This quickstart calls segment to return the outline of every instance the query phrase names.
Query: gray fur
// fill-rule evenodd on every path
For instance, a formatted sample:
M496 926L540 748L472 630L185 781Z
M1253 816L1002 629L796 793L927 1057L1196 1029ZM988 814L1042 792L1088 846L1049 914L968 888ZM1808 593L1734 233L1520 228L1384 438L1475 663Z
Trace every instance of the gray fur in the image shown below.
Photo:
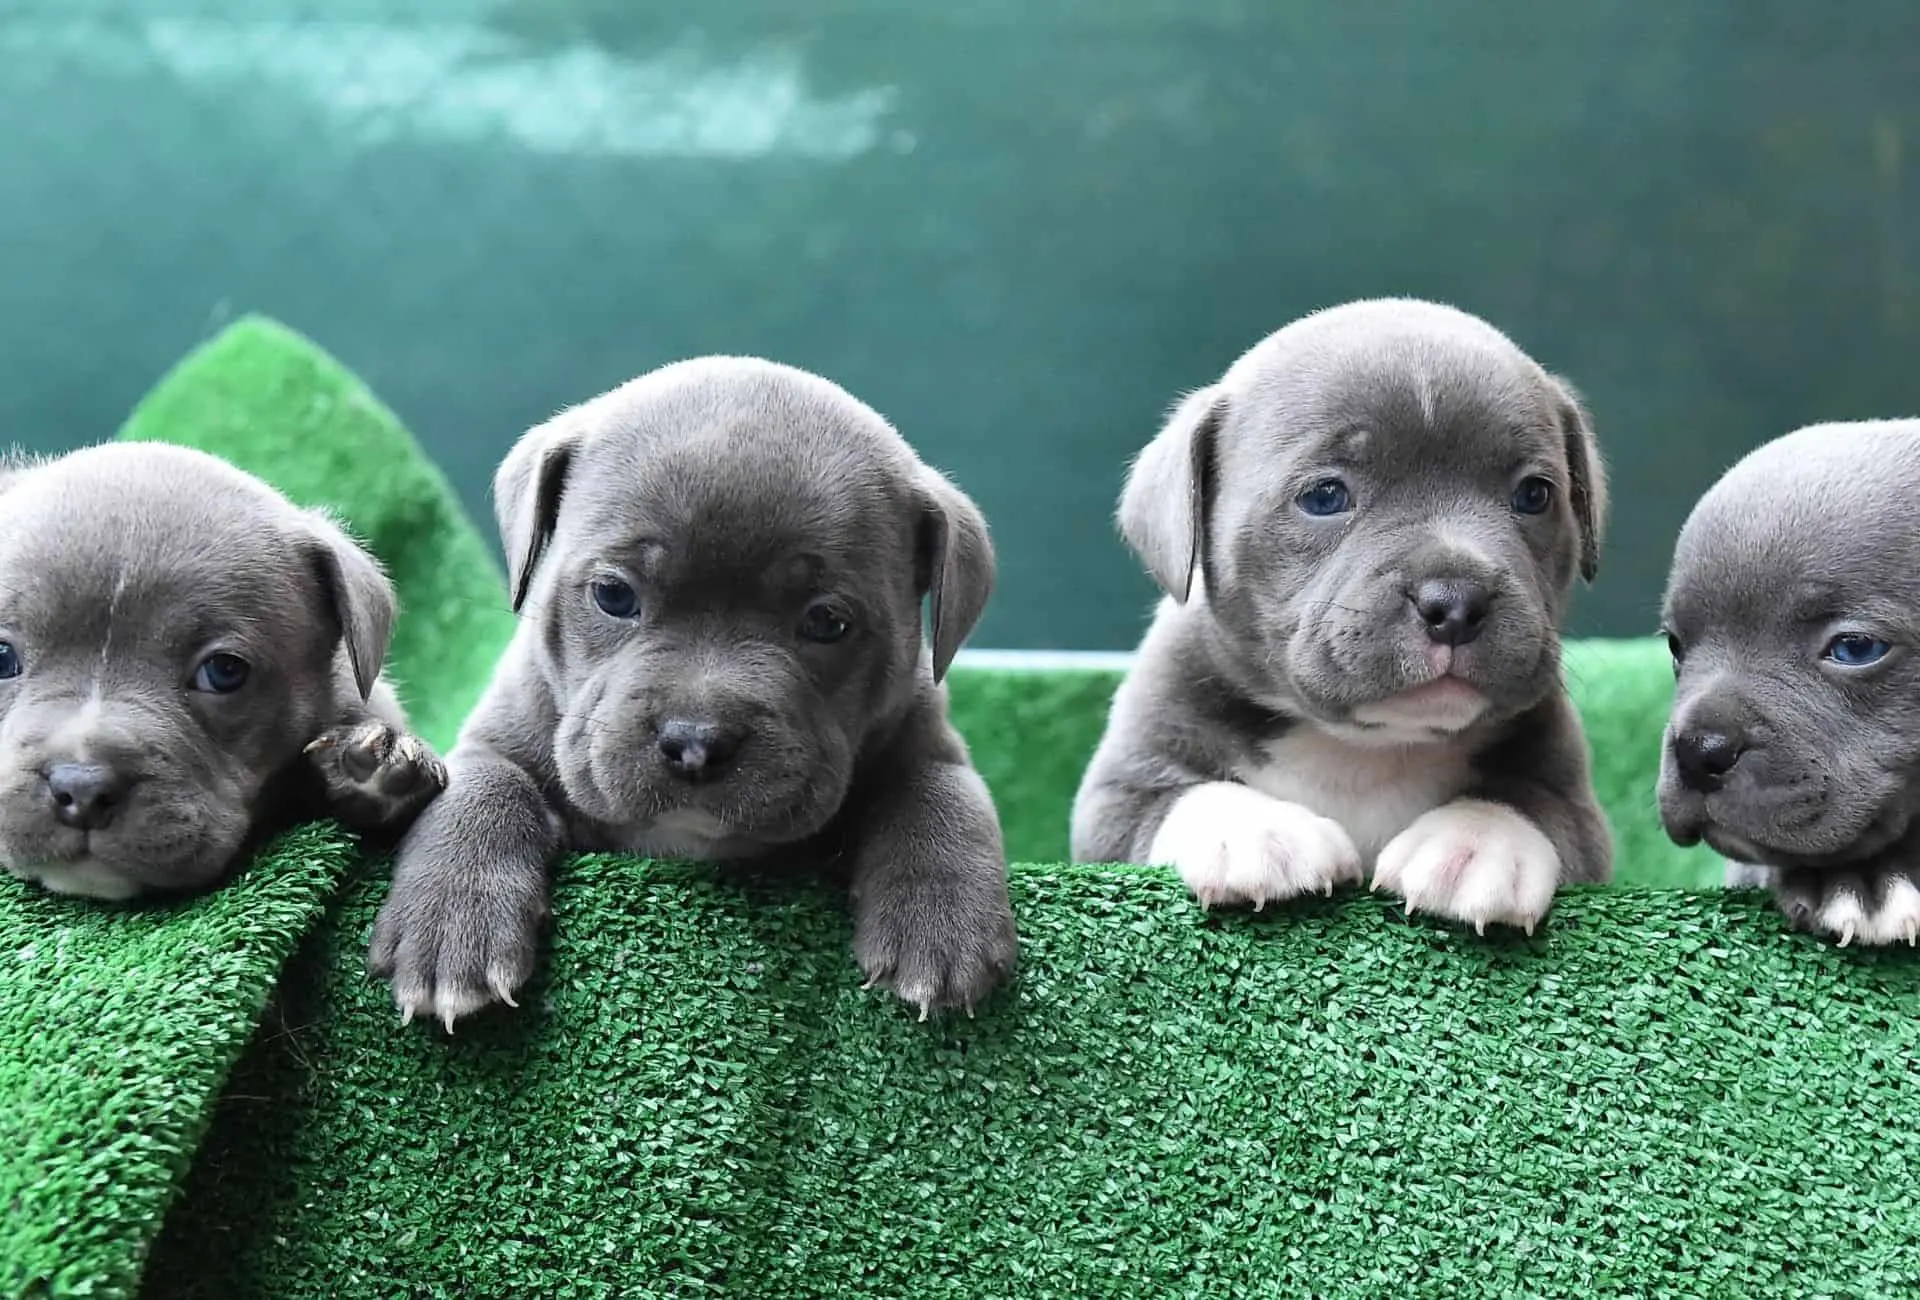
M1121 532L1165 592L1080 791L1073 814L1073 854L1080 861L1145 861L1174 804L1201 784L1250 784L1281 792L1364 784L1310 810L1341 825L1362 860L1372 858L1419 816L1453 800L1481 800L1518 810L1552 842L1561 883L1609 878L1611 838L1591 790L1584 738L1561 683L1558 633L1576 576L1594 577L1605 511L1605 477L1589 419L1575 395L1485 322L1450 308L1411 300L1372 300L1322 311L1289 325L1250 349L1218 382L1183 399L1133 466L1117 513ZM1452 673L1484 696L1484 711L1467 725L1380 714L1381 703L1434 678L1438 653L1410 599L1423 581L1474 580L1492 594L1480 637L1450 651ZM1303 491L1338 477L1358 504L1350 513L1314 518L1298 502ZM1517 482L1533 474L1553 484L1550 508L1526 517L1511 506ZM1244 895L1253 902L1359 877L1359 860L1326 877ZM1470 921L1509 920L1532 927L1534 908L1451 911Z
M520 628L450 756L451 787L404 841L370 952L370 969L391 980L402 1013L454 1020L494 1001L510 1003L533 969L550 868L561 851L618 851L665 857L837 865L851 877L856 956L866 975L926 1011L980 1002L1013 967L1016 944L1000 829L989 797L947 715L943 673L989 597L995 564L985 523L968 497L922 463L880 415L825 379L758 359L706 357L669 365L563 413L525 435L498 469L494 494ZM684 729L737 744L737 757L711 780L675 775L665 744ZM851 625L843 641L824 645L799 634L814 606ZM628 583L637 611L618 618L596 604L595 582Z
M0 859L11 873L55 891L108 899L204 889L224 880L264 836L307 817L334 816L363 831L395 832L445 783L439 760L409 733L399 701L380 674L396 609L392 589L377 563L329 518L296 507L258 479L204 453L165 444L113 443L42 461L14 457L0 464L0 640L13 648L21 671L0 681ZM249 667L239 688L223 695L194 685L202 663L219 652L239 656ZM87 770L111 795L95 818L77 819L69 776Z
M1697 503L1678 539L1663 612L1676 657L1676 695L1663 749L1658 794L1665 829L1681 845L1704 841L1729 859L1729 887L1770 886L1788 918L1812 931L1875 944L1920 937L1920 893L1912 884L1920 853L1920 512L1920 419L1813 425L1764 445L1741 460ZM1858 633L1888 644L1886 657L1865 667L1835 663L1825 654L1836 636ZM1682 751L1719 758L1683 772Z

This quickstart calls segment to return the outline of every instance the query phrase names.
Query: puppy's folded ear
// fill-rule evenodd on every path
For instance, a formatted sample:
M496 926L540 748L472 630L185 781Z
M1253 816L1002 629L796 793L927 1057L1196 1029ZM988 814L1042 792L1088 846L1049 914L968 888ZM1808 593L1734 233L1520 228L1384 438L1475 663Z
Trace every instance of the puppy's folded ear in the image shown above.
M963 641L976 625L991 594L996 575L996 559L984 517L971 499L937 471L921 466L916 487L921 515L917 561L918 589L928 597L932 630L932 663L935 682L942 680Z
M1174 407L1161 431L1133 461L1117 514L1119 530L1161 588L1182 604L1189 598L1194 571L1205 549L1205 534L1214 441L1228 405L1219 387L1208 387L1190 394Z
M392 586L379 562L329 517L318 511L307 511L313 538L307 543L307 555L329 603L347 652L361 699L368 699L383 667L398 609Z
M1552 376L1564 436L1570 476L1570 501L1580 536L1580 575L1590 583L1596 577L1607 512L1607 490L1606 473L1591 419L1577 391L1564 379Z
M493 486L495 510L507 566L511 609L517 614L523 606L539 561L556 527L560 501L582 431L577 414L568 410L526 433L518 440L496 471Z

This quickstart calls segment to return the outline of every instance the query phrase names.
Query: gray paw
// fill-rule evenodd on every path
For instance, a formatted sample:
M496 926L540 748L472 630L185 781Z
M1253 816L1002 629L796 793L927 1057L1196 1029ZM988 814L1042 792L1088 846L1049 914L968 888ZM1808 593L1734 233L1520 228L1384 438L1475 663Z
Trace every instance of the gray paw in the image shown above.
M935 1010L962 1008L970 1015L1009 976L1017 961L1017 941L1011 908L1002 900L920 900L896 896L874 900L856 923L854 955L867 979L863 987L885 986L906 1003L918 1008L922 1022Z
M1872 870L1780 871L1774 897L1777 905L1795 928L1833 937L1841 947L1854 943L1877 946L1903 942L1912 947L1920 942L1920 890L1912 871L1902 868Z
M348 822L363 825L385 825L419 809L447 787L448 774L444 764L422 740L376 719L329 729L307 745L305 751L323 781L330 806Z
M419 1016L437 1018L451 1034L456 1020L496 1002L517 1006L515 995L533 972L540 929L547 913L543 872L475 866L456 868L407 862L403 853L390 894L376 919L368 959L370 973L390 981L404 1024Z

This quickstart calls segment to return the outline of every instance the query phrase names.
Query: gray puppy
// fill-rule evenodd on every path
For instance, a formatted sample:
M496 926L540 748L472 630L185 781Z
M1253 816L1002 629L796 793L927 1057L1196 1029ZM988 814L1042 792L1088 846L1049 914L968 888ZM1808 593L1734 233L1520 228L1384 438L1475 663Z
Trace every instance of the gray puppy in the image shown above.
M1848 943L1881 944L1920 937L1920 540L1920 420L1810 425L1742 458L1696 505L1678 539L1663 612L1678 681L1657 786L1664 827L1680 845L1704 841L1729 859L1728 886L1767 886L1795 925Z
M668 365L563 413L524 436L497 470L494 493L519 629L449 758L451 786L402 842L391 893L374 929L369 968L390 980L404 1018L433 1014L446 1024L494 1001L509 1003L532 970L551 864L563 850L843 866L850 874L859 966L920 1010L977 1004L1012 968L1017 948L1000 829L989 795L946 715L945 671L988 600L996 567L985 523L970 499L925 465L882 417L827 379L763 360L711 356ZM923 600L932 624L931 648L923 644Z
M1136 861L1175 866L1202 903L1264 903L1360 880L1371 861L1374 887L1399 893L1410 910L1534 929L1561 884L1610 877L1611 836L1591 790L1585 738L1561 681L1558 631L1576 575L1594 576L1605 506L1603 470L1589 421L1573 393L1484 321L1447 307L1411 300L1368 300L1318 312L1281 329L1241 356L1220 381L1185 398L1134 465L1119 508L1119 528L1165 592L1073 808L1073 853L1079 861Z
M0 459L0 863L51 891L111 900L210 887L224 879L265 835L309 817L335 816L364 831L395 831L444 785L445 771L429 748L409 733L395 694L380 676L396 605L378 563L323 515L297 508L266 484L214 457L166 444L112 443L47 460Z

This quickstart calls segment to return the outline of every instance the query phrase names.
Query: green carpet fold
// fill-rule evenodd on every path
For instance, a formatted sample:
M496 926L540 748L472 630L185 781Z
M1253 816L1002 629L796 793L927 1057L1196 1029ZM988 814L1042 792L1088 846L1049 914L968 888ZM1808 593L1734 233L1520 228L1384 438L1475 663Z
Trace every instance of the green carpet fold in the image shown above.
M230 890L181 906L119 908L55 899L0 876L0 1207L0 1295L130 1295L167 1206L195 1151L227 1075L249 1041L287 957L320 920L359 864L359 850L336 829L312 826L272 847ZM184 359L139 406L119 436L187 444L220 455L266 478L302 504L329 507L390 566L404 613L390 661L421 730L439 744L449 743L511 626L489 550L440 474L397 420L353 376L307 340L273 322L250 317L234 324Z

